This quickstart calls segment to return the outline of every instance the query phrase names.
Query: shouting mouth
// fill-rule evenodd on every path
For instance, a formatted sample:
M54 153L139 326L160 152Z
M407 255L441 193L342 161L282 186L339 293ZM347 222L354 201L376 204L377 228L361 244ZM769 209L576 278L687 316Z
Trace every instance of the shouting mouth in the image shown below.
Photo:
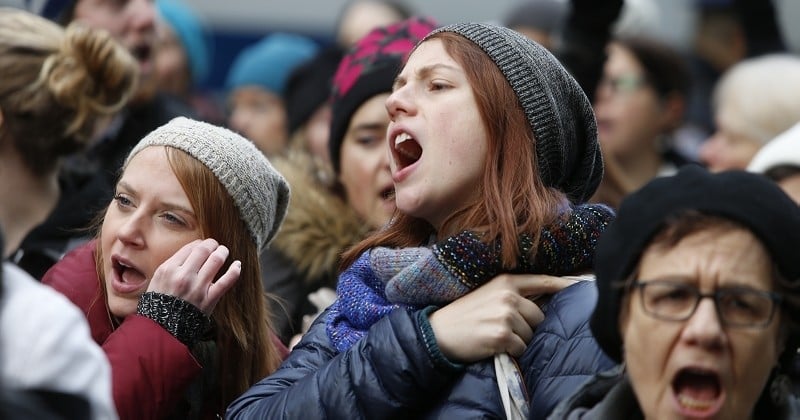
M685 368L680 370L672 382L672 386L679 412L685 416L694 417L707 417L715 415L720 409L725 399L725 394L722 389L720 377L715 371L697 368Z
M395 137L392 149L398 171L414 164L421 158L423 150L417 141L412 136L404 132L402 132Z

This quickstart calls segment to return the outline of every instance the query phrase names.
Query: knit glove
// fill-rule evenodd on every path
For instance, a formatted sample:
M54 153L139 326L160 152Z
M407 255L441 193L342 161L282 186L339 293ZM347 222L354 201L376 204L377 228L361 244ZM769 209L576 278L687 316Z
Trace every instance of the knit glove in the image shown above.
M171 295L154 292L146 292L140 297L137 307L137 314L141 315L155 321L181 342L190 347L197 343L211 327L212 323L211 319L191 303Z

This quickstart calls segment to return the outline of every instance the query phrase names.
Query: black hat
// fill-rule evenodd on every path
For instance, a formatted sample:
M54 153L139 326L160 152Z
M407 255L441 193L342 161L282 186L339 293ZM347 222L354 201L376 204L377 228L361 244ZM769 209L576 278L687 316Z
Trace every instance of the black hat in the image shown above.
M622 359L622 342L618 324L621 298L624 291L616 285L630 276L651 239L660 231L668 218L687 210L729 219L746 227L762 242L783 276L792 281L800 280L800 208L774 183L761 175L740 171L730 171L714 174L697 165L686 165L674 176L657 178L623 200L616 218L599 239L595 257L595 270L599 297L590 324L593 334L606 354L619 363Z
M342 49L336 45L330 45L319 51L313 58L297 67L292 71L287 82L284 97L287 110L289 132L293 133L309 119L316 110L329 100L332 86L332 78L343 55Z

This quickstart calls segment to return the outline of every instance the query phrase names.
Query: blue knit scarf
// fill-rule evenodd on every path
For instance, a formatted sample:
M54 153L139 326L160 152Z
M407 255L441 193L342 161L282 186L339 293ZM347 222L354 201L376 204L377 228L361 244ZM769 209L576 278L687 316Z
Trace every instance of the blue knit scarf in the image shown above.
M326 332L337 351L344 352L363 337L374 323L398 308L420 309L430 305L442 306L462 296L503 272L499 244L484 244L473 232L465 231L435 244L431 247L420 247L397 249L378 247L365 252L346 270L340 275L337 290L337 299L331 306L326 319ZM524 234L520 239L519 261L513 273L565 275L591 270L596 241L614 216L612 209L602 205L577 205L556 223L542 230L534 261L529 258L532 240Z

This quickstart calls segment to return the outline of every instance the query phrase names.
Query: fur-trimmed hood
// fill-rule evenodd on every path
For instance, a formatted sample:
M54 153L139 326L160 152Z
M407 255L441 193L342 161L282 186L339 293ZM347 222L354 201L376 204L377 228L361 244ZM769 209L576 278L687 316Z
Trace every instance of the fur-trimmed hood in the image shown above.
M297 270L302 273L307 286L325 286L309 284L322 278L336 278L341 254L349 247L364 238L369 231L365 225L346 202L314 175L318 173L310 158L297 154L271 159L274 166L288 180L292 191L288 213L271 247L275 248L294 263Z

